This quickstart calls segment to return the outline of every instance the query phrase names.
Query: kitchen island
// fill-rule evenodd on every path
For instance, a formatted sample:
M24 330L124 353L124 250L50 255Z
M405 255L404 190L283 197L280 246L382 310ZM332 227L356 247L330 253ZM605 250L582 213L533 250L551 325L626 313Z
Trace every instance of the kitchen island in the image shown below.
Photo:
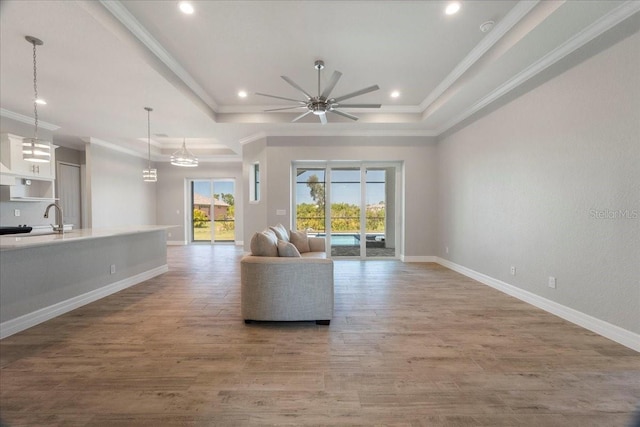
M166 245L166 226L141 226L107 229L79 229L61 234L0 236L0 338L6 337L37 324L168 271Z

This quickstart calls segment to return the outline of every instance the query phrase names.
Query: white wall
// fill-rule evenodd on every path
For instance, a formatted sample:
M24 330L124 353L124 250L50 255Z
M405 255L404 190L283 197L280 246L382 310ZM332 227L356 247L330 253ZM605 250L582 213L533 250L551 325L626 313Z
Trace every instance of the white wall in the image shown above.
M630 331L640 334L640 80L640 34L635 34L441 141L438 146L439 256L455 263ZM557 278L557 289L551 289L547 285L549 275ZM516 266L516 276L509 275L510 266Z
M189 191L186 184L188 179L235 179L235 219L236 241L243 241L243 206L245 198L243 194L242 167L241 162L206 163L202 162L195 168L176 167L168 163L157 164L158 170L157 197L156 215L158 225L180 225L167 231L172 235L168 237L168 241L186 243L188 238L185 228L189 226L185 214L185 210L189 201Z
M129 154L114 150L94 141L87 144L85 150L87 169L87 213L89 217L85 224L85 228L96 228L143 225L156 225L156 189L157 183L147 183L142 180L142 170L147 167L147 161Z
M253 225L255 229L247 230L246 237L268 225L281 222L286 225L291 223L291 166L293 161L308 160L337 160L402 162L404 167L405 206L404 211L405 228L404 247L400 249L401 255L408 257L421 257L435 255L437 238L436 229L436 148L432 139L424 137L345 137L268 137L265 148L260 153L266 152L266 170L261 166L263 172L263 198L267 193L269 198L264 201L263 210L250 213L255 217L259 217L262 221L247 221L247 226ZM287 216L275 215L278 209L286 210ZM245 242L245 247L248 251L249 236Z

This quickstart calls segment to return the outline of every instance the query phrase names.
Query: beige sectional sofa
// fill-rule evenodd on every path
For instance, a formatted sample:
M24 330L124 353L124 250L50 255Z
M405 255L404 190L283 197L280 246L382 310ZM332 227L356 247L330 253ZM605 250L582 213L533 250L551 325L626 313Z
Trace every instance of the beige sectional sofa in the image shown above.
M317 324L328 325L333 316L334 298L333 261L326 258L325 239L316 237L307 237L299 232L288 232L282 227L278 236L274 239L267 230L256 234L252 239L252 254L244 256L241 261L241 312L246 324L255 321L316 321ZM295 243L299 244L299 248L292 249L291 234ZM276 245L275 253L271 244ZM258 244L256 240L262 240L262 244Z

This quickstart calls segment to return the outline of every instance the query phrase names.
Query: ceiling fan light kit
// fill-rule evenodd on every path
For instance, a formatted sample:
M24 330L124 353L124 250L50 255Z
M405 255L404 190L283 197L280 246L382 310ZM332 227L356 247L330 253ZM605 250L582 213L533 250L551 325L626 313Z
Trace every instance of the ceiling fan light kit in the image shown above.
M302 108L308 110L291 120L295 122L310 114L316 115L322 124L327 124L327 113L333 113L354 120L358 120L358 117L340 110L339 108L380 108L382 104L342 104L341 101L375 91L379 89L378 85L370 86L351 93L334 98L330 98L331 93L342 75L340 71L334 71L328 83L322 91L321 88L321 73L325 66L324 61L320 60L315 60L314 67L318 73L318 77L317 96L313 96L287 76L280 77L305 96L305 100L300 100L262 93L256 93L256 95L296 102L299 105L265 110L267 112L290 110Z

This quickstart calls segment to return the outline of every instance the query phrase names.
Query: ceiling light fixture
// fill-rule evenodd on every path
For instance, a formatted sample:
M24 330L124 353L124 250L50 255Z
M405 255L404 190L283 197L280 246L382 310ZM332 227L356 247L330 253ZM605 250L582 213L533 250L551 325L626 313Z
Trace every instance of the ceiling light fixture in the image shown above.
M396 90L396 91L391 92L390 96L393 98L398 98L400 96L400 92Z
M151 151L150 128L150 112L154 110L149 107L143 107L147 111L148 119L148 168L143 170L143 180L146 182L157 182L157 169L151 167Z
M175 152L171 156L171 164L175 166L188 167L198 167L198 160L186 147L186 140L187 139L183 138L183 143L181 149Z
M25 138L22 145L23 159L27 161L43 163L50 162L51 158L51 146L49 142L38 139L38 114L37 107L38 103L37 80L36 46L43 45L43 41L31 36L26 36L25 38L29 43L33 45L33 78L34 96L33 100L34 116L34 138Z
M461 6L461 4L460 3L456 1L457 2L452 2L448 4L445 10L445 13L448 15L452 15L456 13L460 10Z
M194 8L192 4L190 2L186 1L182 1L179 3L179 7L180 11L186 14L190 15L194 13Z
M242 90L238 92L238 96L241 98L245 98L249 95L248 94L246 91Z

